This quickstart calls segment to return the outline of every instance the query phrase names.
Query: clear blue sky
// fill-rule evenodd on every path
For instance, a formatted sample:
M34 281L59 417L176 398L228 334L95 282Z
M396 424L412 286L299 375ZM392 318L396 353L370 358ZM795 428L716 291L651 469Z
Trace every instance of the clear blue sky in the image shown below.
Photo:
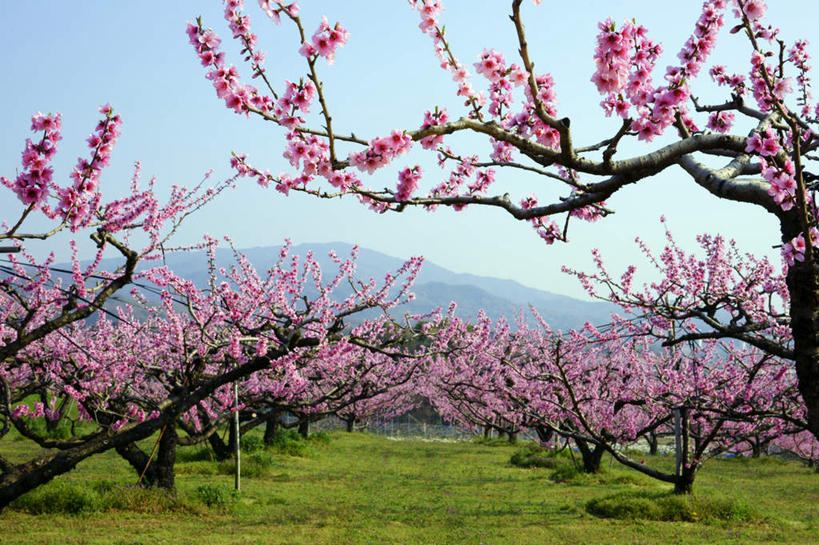
M5 52L0 89L0 174L14 176L33 111L63 112L64 138L56 164L58 176L64 179L78 156L85 156L84 141L96 122L98 105L109 102L124 116L124 131L102 180L105 193L117 195L127 187L133 161L142 161L144 176L157 176L160 187L194 184L212 167L218 177L227 176L230 151L248 154L253 164L276 173L290 168L282 157L283 132L271 124L232 114L216 96L184 35L185 23L199 15L229 43L229 37L219 0L118 2L104 1L62 2L1 0L0 49ZM691 245L697 232L718 232L737 239L744 250L777 255L777 226L771 217L754 207L719 201L694 185L680 169L673 169L618 194L609 203L618 213L601 223L586 225L576 221L570 229L571 244L546 247L529 227L498 211L478 209L375 215L353 201L320 201L297 196L288 198L247 181L243 187L219 199L188 224L176 241L190 244L204 233L232 236L240 247L280 244L286 236L297 242L344 240L400 257L420 254L451 270L516 279L536 288L578 296L583 294L575 280L560 273L560 265L591 269L590 249L599 246L617 271L640 258L632 240L639 234L659 247L664 236L657 218L665 213L679 240ZM417 128L425 110L437 105L447 106L453 116L463 112L449 76L437 67L430 41L417 28L418 19L403 0L303 1L303 21L311 34L323 14L342 22L352 35L348 44L338 52L335 65L320 67L337 129L370 139L394 128ZM618 122L604 118L598 104L600 99L589 79L593 71L592 52L597 22L611 15L617 21L634 17L666 48L658 69L669 64L692 29L699 12L699 1L676 2L608 1L546 2L536 9L528 0L523 7L536 70L551 72L557 82L560 115L571 117L578 145L593 143L614 133ZM442 17L458 58L470 65L485 46L504 51L508 63L516 61L514 30L507 17L511 2L498 0L448 0ZM247 7L268 56L268 74L274 82L298 78L305 70L292 25L273 26L251 0ZM768 12L787 40L812 36L818 8L806 1L772 2ZM741 37L728 35L726 27L713 60L746 71L748 48ZM539 182L502 173L497 186L519 198L522 186L536 188ZM431 176L428 187L447 175L420 154L401 163L422 162ZM10 221L18 208L8 192L0 201L0 218ZM694 85L695 93L719 100L706 78ZM374 187L395 186L393 170L369 181ZM452 140L453 147L466 154L473 139ZM239 63L236 47L227 45L234 63ZM621 151L626 156L641 151L635 146Z

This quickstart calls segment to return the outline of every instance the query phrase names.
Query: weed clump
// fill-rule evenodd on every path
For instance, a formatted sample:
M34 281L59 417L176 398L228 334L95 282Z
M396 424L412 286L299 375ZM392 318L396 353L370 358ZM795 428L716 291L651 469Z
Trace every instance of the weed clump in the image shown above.
M241 474L245 477L256 478L270 475L272 469L278 465L273 454L266 451L261 451L241 457ZM231 475L235 474L235 459L229 459L218 464L218 473L226 475Z
M567 464L567 456L564 452L547 449L532 445L530 445L514 453L510 459L510 463L515 466L525 468L539 467L540 468L554 469Z
M247 434L242 437L240 441L241 450L246 453L250 454L264 449L264 443L263 438L259 436L254 434Z
M511 441L507 438L498 437L492 438L480 437L473 440L474 443L486 446L495 447L501 447L514 445L518 442L514 437Z
M239 492L234 489L229 488L223 485L213 484L207 484L199 485L195 490L196 495L200 501L209 507L220 506L226 506L236 502L239 498Z
M209 448L202 446L191 448L179 448L176 452L176 461L181 463L194 462L205 462L214 461L215 459L213 452Z
M81 514L101 510L101 501L100 496L92 487L66 482L47 484L29 492L17 499L11 504L13 508L36 515L45 514Z
M579 485L590 484L590 481L594 480L595 474L587 473L580 469L573 463L568 463L564 462L555 467L553 471L549 475L549 479L556 483L569 483Z
M77 515L95 512L122 511L156 514L171 511L192 511L191 507L172 492L164 489L150 488L132 485L121 485L109 480L104 480L91 483L53 482L38 488L20 497L11 504L11 508L36 515L45 514L58 514Z
M309 441L315 444L325 446L330 444L331 438L330 434L326 431L323 430L309 435L308 440Z
M631 520L643 520L677 522L722 521L742 522L751 520L754 516L752 509L746 504L731 498L678 495L666 492L646 491L628 491L593 499L586 503L586 511L598 517Z
M315 453L311 446L310 439L306 440L294 430L279 428L276 432L272 442L268 448L280 454L298 457L312 457Z
M191 506L173 492L165 489L130 485L131 486L116 486L101 493L101 511L122 511L138 513L157 514L173 511L178 512L194 512Z

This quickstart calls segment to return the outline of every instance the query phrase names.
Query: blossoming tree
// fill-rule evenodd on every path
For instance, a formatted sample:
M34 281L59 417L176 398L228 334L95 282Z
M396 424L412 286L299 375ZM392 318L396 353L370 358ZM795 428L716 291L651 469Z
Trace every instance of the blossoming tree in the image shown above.
M118 199L104 200L99 185L101 173L108 164L121 127L121 117L108 105L99 108L102 118L87 141L91 157L79 159L65 186L56 181L52 164L61 136L61 115L34 114L31 127L39 138L26 140L22 156L22 169L13 180L0 175L0 183L15 195L23 209L14 223L3 221L0 241L11 242L22 257L11 254L0 278L0 435L5 435L12 427L45 448L58 448L58 452L38 453L27 460L12 462L0 453L0 508L19 495L68 470L86 457L115 446L117 441L130 436L134 440L151 434L150 424L138 429L130 428L114 439L105 427L86 434L79 433L65 441L57 441L27 425L27 419L42 418L51 422L58 420L68 400L86 393L63 388L58 376L73 373L89 353L71 336L82 328L81 321L96 313L109 298L132 281L138 262L155 257L183 219L218 195L233 179L207 188L203 183L193 188L174 187L164 204L154 193L153 180L147 188L140 187L138 164L127 195ZM98 250L89 264L81 265L77 243L71 240L72 260L70 268L63 274L54 271L54 253L39 261L25 246L54 237L63 230L91 238ZM31 219L41 213L48 225L44 230L27 231ZM121 259L113 269L102 266L102 258L112 249ZM65 367L65 350L80 354ZM33 407L23 401L34 394L41 399ZM81 381L87 378L78 373L74 378Z
M305 58L305 76L276 86L265 65L265 58L241 0L225 0L225 16L234 39L238 40L253 77L262 82L261 89L243 82L236 66L229 63L216 34L200 21L188 26L188 36L218 95L234 112L271 121L286 129L284 155L296 172L272 175L239 153L231 160L236 170L286 194L294 190L323 198L351 195L378 212L401 211L413 206L462 208L472 205L496 207L531 225L548 244L566 239L568 221L596 221L612 212L605 201L619 190L676 167L716 197L756 205L777 218L788 268L786 279L793 344L786 356L794 361L811 431L819 437L819 281L814 247L819 239L816 207L809 193L814 176L805 169L818 145L813 133L819 116L810 96L810 66L805 42L785 43L765 18L764 0L706 0L689 39L679 48L678 61L659 74L656 66L662 47L638 22L602 21L589 70L592 82L603 97L601 115L622 119L619 129L605 137L576 134L569 118L560 116L554 80L548 72L536 72L529 50L521 0L511 1L511 22L518 40L517 62L510 62L502 52L486 49L472 66L457 59L440 20L443 7L441 0L409 0L420 17L420 29L431 38L440 66L457 82L457 94L464 99L464 110L455 115L438 106L418 115L418 124L366 139L356 130L339 130L333 122L329 94L318 74L324 60L330 63L349 37L345 28L324 18L312 35L306 30L295 1L260 0L261 11L278 25L283 19L295 25L299 39L292 52ZM367 184L361 179L396 161L416 145L432 153L450 174L443 182L421 191L424 174L417 163L402 167L395 182ZM737 67L705 66L727 17L733 20L730 39L745 39L750 47L749 59ZM501 188L497 173L522 171L540 175L542 183L538 194L510 196L515 186ZM705 71L726 100L713 104L702 103L692 94L691 83ZM485 139L492 151L486 156L455 151L462 133ZM632 157L619 158L626 143L643 145L645 151ZM749 132L731 132L741 121L752 127ZM671 143L652 144L661 135ZM470 82L473 75L480 76L480 85ZM723 330L721 336L734 336L734 331Z
M344 319L362 310L377 307L386 311L404 298L422 263L414 258L382 281L356 282L354 259L337 259L338 273L326 281L314 259L287 261L287 246L267 275L260 275L240 256L235 267L225 271L211 270L210 285L203 289L160 266L136 274L137 263L157 257L184 218L214 198L235 179L208 187L174 187L167 202L162 205L151 187L141 190L136 170L128 196L104 202L98 186L100 173L108 161L122 121L109 106L104 106L102 119L88 141L92 159L80 159L66 187L55 182L50 164L60 137L60 115L34 115L31 129L43 136L36 141L26 140L22 170L14 180L0 176L0 182L22 202L23 210L13 225L4 222L0 240L11 241L24 257L11 256L0 278L0 437L13 429L47 451L34 451L26 461L12 460L0 453L0 509L26 492L75 467L81 460L113 448L144 473L151 458L136 447L136 442L160 431L159 456L149 481L172 487L177 420L195 421L200 410L211 415L233 411L230 385L268 374L282 382L297 382L305 362L344 363L344 355L359 348L376 350L389 340L382 322L344 332ZM53 253L42 263L26 251L22 243L51 237L63 230L89 235L99 249L89 266L81 264L76 243L70 270L64 278L53 272ZM138 274L161 290L161 305L142 321L126 310L94 322L83 322ZM37 212L53 222L46 232L24 232L26 221ZM59 438L47 433L49 423L70 420L69 438ZM112 271L102 266L105 249L112 248L122 256L122 263ZM354 292L333 298L333 292L342 283L355 286ZM400 357L381 347L384 358ZM131 247L144 238L144 247Z

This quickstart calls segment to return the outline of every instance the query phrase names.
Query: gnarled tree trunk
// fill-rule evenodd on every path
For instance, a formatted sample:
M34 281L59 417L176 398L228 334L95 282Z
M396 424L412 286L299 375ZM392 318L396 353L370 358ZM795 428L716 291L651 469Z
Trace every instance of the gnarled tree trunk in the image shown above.
M819 285L817 285L817 265L797 261L790 268L786 279L791 299L790 307L791 327L793 336L795 368L798 377L799 389L807 409L808 429L819 438Z
M655 431L650 431L645 437L648 444L649 450L648 454L653 456L658 454L658 437Z
M176 430L173 426L163 429L153 458L141 450L135 443L131 443L116 447L116 452L126 459L140 477L139 484L149 487L153 486L172 490L175 486L175 472L174 468L178 437Z
M263 439L265 445L270 445L274 442L276 433L278 429L280 421L279 411L276 407L270 410L265 419L265 429Z
M575 442L581 454L583 463L583 470L587 473L596 473L600 470L600 465L603 455L606 450L602 444L593 444L593 449L590 443L582 439L574 438Z

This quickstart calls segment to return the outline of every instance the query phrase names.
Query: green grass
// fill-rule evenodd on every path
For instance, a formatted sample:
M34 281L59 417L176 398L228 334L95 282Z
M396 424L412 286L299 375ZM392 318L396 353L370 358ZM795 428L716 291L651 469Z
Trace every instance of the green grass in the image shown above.
M731 522L764 522L747 503L727 496L677 495L667 492L636 490L616 493L611 495L590 500L586 505L587 512L600 517L630 520L648 520L672 522L726 521Z
M233 478L222 465L188 447L179 457L176 495L133 489L135 476L125 462L110 454L93 458L34 494L53 493L71 506L72 500L90 507L36 515L27 506L59 502L26 497L0 515L0 544L229 544L260 543L319 544L563 544L576 543L679 544L816 543L819 532L819 474L795 462L731 459L709 461L698 477L693 498L678 498L668 494L670 487L603 460L603 472L592 476L565 475L555 480L555 468L515 467L509 460L522 446L391 440L360 433L337 433L309 442L310 456L293 456L261 447L243 457L243 468L256 466L255 475L243 477L241 494L232 493ZM2 441L2 450L31 448L25 441ZM673 465L673 459L651 459L653 465ZM661 516L640 514L659 510Z

